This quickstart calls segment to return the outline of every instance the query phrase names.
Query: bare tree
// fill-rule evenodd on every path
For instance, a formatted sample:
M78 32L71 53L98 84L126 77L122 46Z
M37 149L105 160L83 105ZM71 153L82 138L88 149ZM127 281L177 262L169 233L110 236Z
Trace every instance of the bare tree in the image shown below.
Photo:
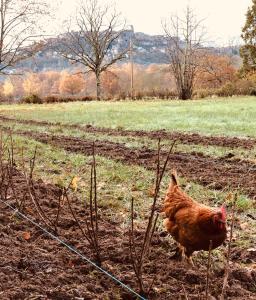
M167 50L170 60L170 65L171 71L175 79L177 91L180 99L184 100L191 99L192 96L195 78L200 65L200 57L203 53L203 39L205 35L204 29L202 26L202 20L197 20L197 18L190 7L187 7L184 18L180 18L178 15L170 17L170 21L163 24L163 28L165 32L167 43Z
M31 56L38 51L38 45L35 41L39 39L39 35L35 33L38 28L38 17L47 13L47 7L43 0L0 0L0 74L6 74L7 69L16 65L15 64Z
M112 65L126 56L128 49L121 51L112 51L113 44L119 37L124 30L125 26L125 22L121 20L121 15L115 11L115 9L106 5L104 6L100 5L100 0L86 0L85 2L81 2L81 4L74 20L76 29L77 30L71 29L72 25L70 23L67 33L63 34L60 38L61 41L59 49L60 54L74 63L79 63L85 67L85 72L94 72L96 79L96 89L97 99L100 99L101 89L101 85L100 76L102 72L107 70Z

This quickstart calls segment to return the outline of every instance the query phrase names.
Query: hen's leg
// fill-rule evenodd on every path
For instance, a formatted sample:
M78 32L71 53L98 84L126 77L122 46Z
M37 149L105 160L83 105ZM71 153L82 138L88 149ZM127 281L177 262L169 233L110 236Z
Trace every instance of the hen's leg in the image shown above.
M171 259L176 259L182 261L184 260L184 247L182 246L178 243L177 247L175 250L174 248L175 254L171 256Z
M186 249L185 248L185 253L184 251L186 258L186 259L189 265L193 267L195 266L193 261L192 258L192 253Z
M187 257L188 264L193 267L195 267L194 263L191 256L189 257Z

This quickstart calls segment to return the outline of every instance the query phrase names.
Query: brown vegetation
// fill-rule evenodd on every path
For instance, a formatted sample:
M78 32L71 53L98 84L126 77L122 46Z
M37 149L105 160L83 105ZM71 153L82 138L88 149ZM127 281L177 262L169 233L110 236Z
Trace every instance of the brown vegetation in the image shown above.
M59 85L59 90L61 94L76 95L82 92L85 88L85 81L82 75L83 74L69 74L66 72L62 74L61 79Z
M19 99L25 96L35 95L42 99L41 103L59 102L79 100L83 101L96 99L95 88L96 81L93 73L82 74L79 69L73 69L60 72L56 71L50 71L35 73L28 73L24 76L9 76L3 83L0 88L1 98L6 100ZM193 99L217 96L250 95L255 95L256 91L255 87L256 77L254 73L250 73L243 77L240 76L236 68L233 64L232 58L221 54L207 53L202 56L203 63L197 71L194 86ZM178 99L178 94L175 87L175 80L170 71L168 65L153 64L148 66L134 64L134 99ZM108 99L121 100L130 98L130 64L126 63L118 66L112 66L109 70L102 72L101 77L102 99Z

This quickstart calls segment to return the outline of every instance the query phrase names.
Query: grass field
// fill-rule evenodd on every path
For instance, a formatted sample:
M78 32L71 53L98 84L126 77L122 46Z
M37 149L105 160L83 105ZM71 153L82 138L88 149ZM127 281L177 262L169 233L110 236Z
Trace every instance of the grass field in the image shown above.
M207 134L235 136L256 136L256 124L255 120L256 110L256 97L241 97L239 98L234 98L188 101L161 101L105 102L71 103L39 105L16 105L8 106L4 105L0 106L0 113L18 118L44 120L54 122L81 124L90 124L96 126L111 128L116 128L152 130L156 130L160 129L196 132Z
M193 197L202 203L213 206L220 206L225 200L230 192L239 192L236 208L236 230L232 247L233 267L238 266L242 270L255 266L248 251L254 246L256 235L255 217L256 207L256 138L256 97L243 97L226 99L191 101L103 102L73 103L38 105L0 105L0 123L4 140L9 144L8 132L12 130L15 149L15 161L18 169L22 169L23 161L20 154L22 150L27 164L37 146L37 155L35 169L35 178L60 187L67 186L73 177L78 177L78 188L74 195L80 199L85 199L88 195L88 189L90 177L91 145L95 141L97 169L99 205L112 222L119 220L122 231L129 229L131 200L133 197L136 211L136 225L140 228L144 227L152 202L152 191L155 175L155 163L158 135L154 130L165 129L169 135L163 134L161 141L162 146L161 155L162 161L173 140L177 138L177 144L171 157L169 166L162 182L159 205L164 197L170 177L170 168L175 167L180 175L181 186ZM213 251L216 275L223 267L225 246ZM160 296L153 299L167 299L169 283L164 288L160 281L156 283ZM199 254L194 257L200 272L205 272L206 256ZM256 291L253 283L251 289L237 281L241 291L240 295ZM160 250L166 252L166 243L171 246L172 238L165 238ZM194 292L194 283L182 282L183 278L178 284L184 284L189 291ZM157 234L163 231L160 217ZM231 204L227 201L229 220ZM172 267L179 273L179 269L172 263ZM126 130L143 130L143 132L135 132ZM178 137L171 132L181 132ZM93 128L80 125L93 125ZM200 291L201 282L196 289ZM200 133L195 136L189 133ZM179 294L183 298L182 289ZM241 258L247 257L247 261Z
M120 135L123 129L142 130L148 131L162 129L169 131L197 132L201 134L224 136L249 136L254 137L256 133L256 123L254 119L256 112L256 97L245 97L241 98L234 98L211 100L184 101L110 102L93 102L83 103L79 102L59 104L35 105L0 105L0 115L15 119L2 121L2 125L11 128L14 132L23 131L34 133L76 138L90 142L97 141L124 145L128 149L134 150L144 148L156 150L157 146L157 140L144 136ZM56 183L63 180L66 182L78 174L84 181L88 173L83 174L86 163L87 157L78 153L71 153L66 157L62 146L58 147L48 144L40 143L40 141L31 137L28 144L27 138L15 134L17 144L19 148L23 147L27 157L31 157L35 144L40 150L38 172L39 177ZM149 201L148 194L154 175L151 171L146 171L143 165L137 167L138 174L143 174L140 179L132 176L128 167L121 163L116 162L105 155L103 157L99 156L100 165L103 182L108 182L108 199L127 199L127 190L131 192L132 186L136 186L136 192L141 204L144 197ZM227 154L232 155L233 160L245 160L253 164L256 158L256 146L247 149L238 145L230 146L202 143L203 136L200 141L189 143L178 141L175 151L191 156L191 160L197 159L192 153L200 153L215 159L221 159ZM209 198L222 201L229 191L227 187L223 186L223 193L207 187L212 185L210 181L206 186L200 186L200 182L183 177L184 186L192 184L191 194L205 202ZM66 124L91 125L108 128L118 128L121 132L114 135L100 132L88 132L82 128L70 128L65 126ZM253 208L253 202L249 200L241 187L241 199L238 205L243 209ZM49 124L28 124L21 123L17 120L29 120L53 122ZM167 150L173 141L162 137L162 149ZM115 184L121 187L118 191L114 188ZM119 202L121 208L126 200ZM168 175L164 182L166 187L168 180ZM104 198L103 203L108 202ZM114 201L116 205L119 201ZM198 178L202 175L198 174Z

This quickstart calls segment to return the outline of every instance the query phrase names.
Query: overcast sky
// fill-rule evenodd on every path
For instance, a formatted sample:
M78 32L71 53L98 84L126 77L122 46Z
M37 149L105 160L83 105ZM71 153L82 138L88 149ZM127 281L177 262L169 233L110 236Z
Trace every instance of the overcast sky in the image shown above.
M229 40L240 37L242 27L245 21L245 14L248 7L252 5L252 0L115 0L99 0L102 4L111 2L116 4L117 9L121 12L126 19L128 24L133 24L136 32L142 32L150 34L161 34L163 33L161 25L161 20L168 18L168 15L179 13L182 13L188 4L194 9L199 18L206 18L204 23L207 29L210 40L214 41L218 44L228 44ZM61 4L57 13L59 20L65 19L74 9L74 1L66 0L58 0L63 3Z

